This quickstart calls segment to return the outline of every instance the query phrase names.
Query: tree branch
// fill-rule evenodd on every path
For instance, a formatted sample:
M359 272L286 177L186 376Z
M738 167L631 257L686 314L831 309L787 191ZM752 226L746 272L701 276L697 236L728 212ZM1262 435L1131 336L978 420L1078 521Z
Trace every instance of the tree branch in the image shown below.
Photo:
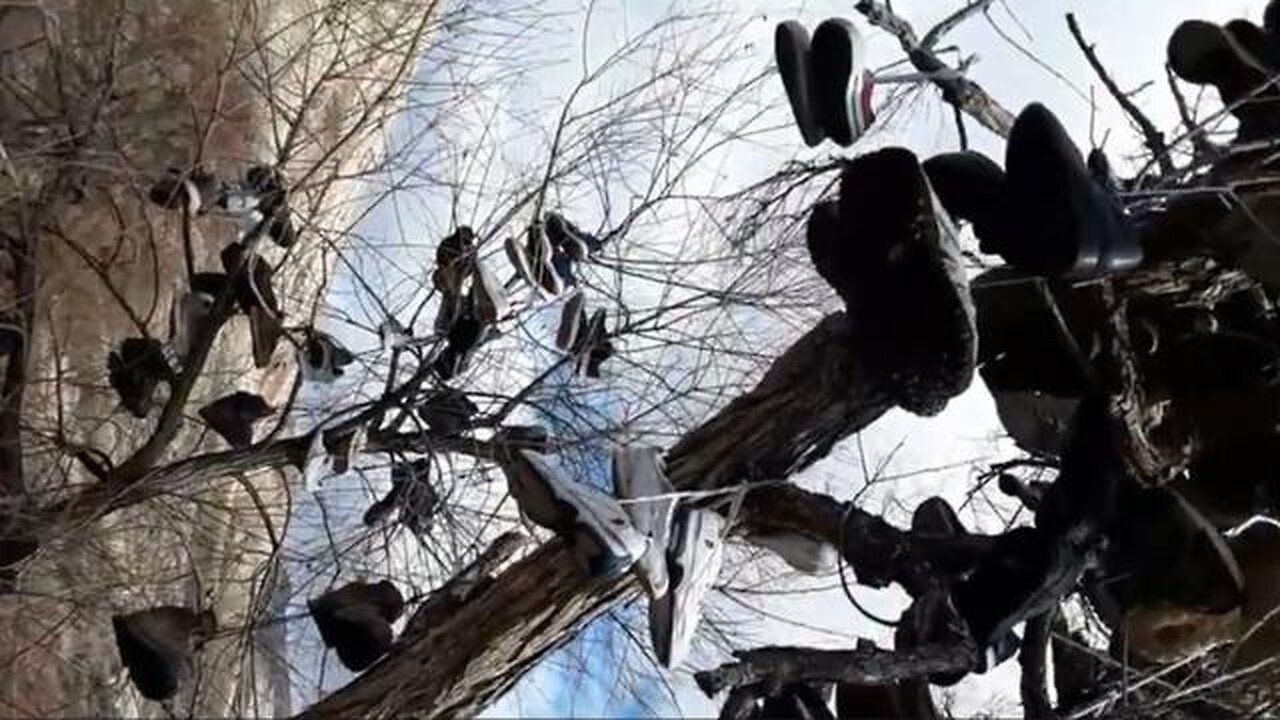
M970 641L952 645L930 644L907 650L889 651L874 647L840 651L790 647L767 647L735 653L736 662L727 663L715 669L695 673L695 680L704 693L711 697L722 691L767 681L778 684L793 682L831 682L870 685L882 685L938 673L967 672L975 665L976 649Z
M1049 700L1046 683L1046 658L1051 634L1052 622L1056 612L1052 611L1033 617L1027 621L1019 656L1021 671L1020 690L1023 704L1024 716L1027 720L1051 720L1057 717Z
M1144 143L1154 156L1163 174L1170 175L1176 171L1163 135L1145 115L1118 86L1097 57L1094 47L1085 40L1073 13L1067 13L1066 18L1069 29L1088 62L1109 92L1135 124L1144 138Z
M889 6L872 0L860 0L854 7L873 25L897 37L912 64L919 72L929 74L934 85L942 91L945 100L972 117L979 123L1001 137L1008 137L1015 117L989 95L982 87L942 61L933 51L933 44L967 17L987 4L982 0L975 0L929 32L924 42L919 41L910 23L895 14Z

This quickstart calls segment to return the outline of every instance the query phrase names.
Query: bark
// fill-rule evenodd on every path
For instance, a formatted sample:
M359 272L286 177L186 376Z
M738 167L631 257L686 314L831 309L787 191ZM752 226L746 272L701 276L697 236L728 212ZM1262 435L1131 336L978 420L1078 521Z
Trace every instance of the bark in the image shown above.
M1050 638L1053 618L1057 613L1053 611L1028 619L1019 656L1021 671L1020 690L1023 704L1024 716L1027 720L1051 720L1057 717L1048 698L1046 660Z
M560 541L549 542L478 590L472 598L420 636L404 642L379 664L303 713L302 717L392 717L415 714L448 717L472 716L509 689L546 654L565 643L600 613L637 595L637 586L629 575L611 582L585 582L576 572ZM680 440L666 456L671 479L677 489L725 487L756 479L781 479L821 458L841 439L866 427L891 406L857 358L855 334L843 312L825 318L776 360L757 386ZM745 518L801 527L812 534L815 516L832 543L838 538L842 504L791 488L769 487L750 493ZM816 512L807 515L801 506L807 498L815 500ZM771 515L769 497L780 501L777 517Z

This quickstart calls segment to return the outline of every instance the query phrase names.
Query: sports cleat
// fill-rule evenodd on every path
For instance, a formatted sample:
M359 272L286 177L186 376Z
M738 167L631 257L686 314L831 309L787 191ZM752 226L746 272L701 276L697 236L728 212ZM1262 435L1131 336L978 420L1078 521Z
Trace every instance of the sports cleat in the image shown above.
M798 571L812 575L826 574L836 569L838 561L838 553L834 546L821 540L802 533L785 531L775 532L755 532L748 534L745 538L747 542L773 552L790 566Z
M667 595L649 603L650 636L658 659L665 667L672 668L681 663L688 655L701 613L703 602L717 578L722 564L724 519L712 511L685 506L677 511L672 530L672 542L666 554L670 583Z
M208 610L199 613L188 608L175 606L160 606L131 613L114 615L112 621L117 648L130 679L143 697L155 701L164 701L173 698L180 687L192 674L193 653L216 631L217 622L214 613Z
M822 142L826 134L818 117L813 92L813 71L811 63L810 38L807 29L798 21L790 20L779 24L775 31L775 58L796 124L806 145L812 148Z
M576 564L583 573L592 579L606 579L616 577L626 572L645 554L649 539L636 529L620 504L612 497L593 487L569 480L549 457L529 450L518 450L504 466L511 493L522 511L532 522L553 531L565 541Z
M579 334L584 331L588 323L585 308L585 295L579 290L574 292L566 302L562 309L560 321L557 331L556 344L557 348L564 352L571 352L576 345Z
M342 664L354 673L369 667L390 649L393 637L391 625L403 614L405 602L401 593L391 582L384 580L377 583L353 582L308 601L308 609L326 647L334 648Z
M253 425L274 411L261 396L243 391L238 391L218 399L200 409L199 414L209 427L234 448L244 448L253 444Z
M843 147L848 147L858 140L875 120L871 102L874 80L870 72L864 68L864 42L855 26L846 19L832 18L821 23L814 32L810 50L814 103L817 116L828 137Z
M661 449L653 446L615 446L612 456L612 469L615 491L619 498L632 501L623 506L638 531L649 538L648 548L635 566L636 573L650 598L657 599L666 595L669 585L666 557L676 500L673 487L666 475ZM654 499L666 495L673 496Z

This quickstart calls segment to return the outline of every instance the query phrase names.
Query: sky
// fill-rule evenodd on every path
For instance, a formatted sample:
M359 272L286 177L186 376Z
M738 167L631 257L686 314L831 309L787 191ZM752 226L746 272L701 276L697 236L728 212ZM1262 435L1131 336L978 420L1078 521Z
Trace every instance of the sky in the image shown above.
M1102 142L1121 171L1133 167L1138 140L1126 119L1095 78L1067 30L1064 14L1071 11L1120 86L1130 91L1153 82L1132 98L1170 137L1179 134L1163 68L1165 39L1180 20L1195 17L1216 20L1261 17L1263 0L1125 0L996 1L989 15L969 20L945 39L964 56L975 55L968 74L1013 113L1031 101L1042 102L1057 114L1082 147ZM977 382L936 418L921 419L895 410L795 479L801 484L845 500L864 488L849 479L865 458L886 477L905 476L860 494L861 505L901 521L920 500L939 493L963 508L962 517L973 530L998 531L1012 518L1012 506L965 500L978 464L1015 456L1011 444L1002 437L989 393ZM719 702L705 698L691 682L690 670L713 665L724 657L701 645L688 666L649 679L643 698L619 697L616 669L600 665L627 643L605 623L597 623L567 649L547 659L486 714L492 716L715 715ZM474 128L476 134L554 121L548 108L572 91L580 58L604 58L623 41L674 8L651 2L616 0L591 5L590 23L585 4L555 0L542 7L557 17L558 41L539 50L546 55L565 54L569 62L549 65L533 61L502 97L490 98L497 127ZM783 573L769 586L770 594L750 597L751 610L733 593L718 594L710 612L734 626L754 644L810 644L823 647L849 647L858 636L889 646L891 631L860 617L850 606L834 577L806 578ZM785 2L737 0L724 24L742 27L743 59L719 75L726 82L771 67L772 31L777 22L794 17L812 27L828 16L851 16L867 40L871 67L891 63L902 57L895 39L869 26L851 10L852 2ZM830 144L806 150L780 101L770 111L775 133L737 144L691 184L745 183L794 158L823 158L842 153ZM855 154L886 145L903 145L922 157L959 148L953 115L928 87L917 101L890 117L849 153ZM438 234L479 199L424 197L373 216L361 233L384 236L403 223ZM985 710L1006 715L1017 710L1016 662L958 685L953 709L962 716ZM895 0L894 9L921 33L959 6L956 0ZM901 591L857 588L857 597L876 615L896 617L906 603ZM966 125L972 146L1000 160L1004 143L971 121ZM358 296L340 274L332 301L355 314ZM352 345L372 344L372 336L336 323ZM488 160L500 171L504 161L514 167L530 147ZM588 198L576 198L577 210L588 218L602 211ZM735 564L721 583L748 585ZM575 659L599 669L586 678L575 669ZM391 242L379 254L421 253L422 247L390 250ZM782 99L781 81L772 80L763 86ZM505 369L516 379L529 369ZM1201 102L1216 104L1211 92ZM606 83L592 91L608 93Z

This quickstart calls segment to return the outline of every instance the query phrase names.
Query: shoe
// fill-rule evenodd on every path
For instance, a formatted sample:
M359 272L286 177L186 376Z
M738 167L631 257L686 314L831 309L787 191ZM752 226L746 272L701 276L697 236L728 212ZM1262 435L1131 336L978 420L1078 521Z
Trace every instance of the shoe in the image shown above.
M403 613L405 602L401 593L391 582L384 580L377 583L353 582L308 601L308 609L326 647L334 648L342 664L351 672L359 672L369 667L389 650L393 639L392 625Z
M1275 74L1280 55L1274 37L1252 23L1242 20L1233 21L1224 26L1201 20L1188 20L1179 25L1171 36L1167 48L1169 66L1177 76L1191 83L1215 86L1224 106L1236 106L1231 112L1239 121L1237 142L1246 142L1263 139L1280 133L1280 117L1276 103L1280 101L1280 90L1273 86L1259 90Z
M198 613L188 608L175 606L160 606L154 608L112 616L112 623L117 647L123 664L128 671L130 679L143 697L157 702L172 699L182 684L191 676L194 652L216 631L216 618L213 612L208 610Z
M806 241L811 261L819 275L834 289L847 305L852 306L857 280L855 269L846 255L848 248L855 240L848 232L842 221L838 201L823 201L816 204L811 211L806 228Z
M779 557L797 571L811 575L824 575L836 570L839 559L836 548L829 543L802 533L785 531L774 532L752 532L744 537L747 542L770 551Z
M344 368L354 362L354 355L344 346L334 338L326 333L311 328L307 330L303 345L298 351L299 367L304 380L327 384L331 384L344 374Z
M675 490L667 478L661 448L631 445L614 447L611 464L615 492L620 499L632 501L623 506L638 532L649 538L648 547L635 566L637 576L651 599L661 598L667 593L669 585L666 556L677 499L673 495Z
M975 314L956 229L932 191L925 172L912 152L901 148L888 148L858 157L845 165L841 178L839 216L846 227L856 227L856 238L846 234L840 243L811 254L833 265L822 275L835 277L845 286L836 288L848 302L850 314L872 372L884 381L896 403L910 412L925 416L939 413L949 399L967 389L976 367L977 333Z
M503 425L496 430L493 437L493 442L499 445L502 453L510 453L520 449L528 449L541 454L549 454L552 445L550 436L545 427L534 425Z
M259 308L278 318L284 317L273 289L274 271L266 261L255 253L246 253L245 246L238 242L232 242L223 249L220 255L221 262L229 278L235 276L234 291L240 310L248 316L252 308ZM241 270L242 264L248 264Z
M474 270L470 297L474 314L479 321L486 324L493 325L506 316L509 310L509 305L505 288L501 282L482 260L477 259L474 264Z
M549 240L541 223L535 222L529 226L526 232L526 241L525 248L531 272L535 280L534 286L540 288L547 294L554 297L563 292L564 286L556 267L553 263L554 248Z
M532 287L537 287L538 283L534 274L529 256L524 246L514 237L509 236L504 243L504 250L510 263L517 274L523 281Z
M687 657L701 614L703 604L719 574L723 559L723 540L724 520L712 511L685 506L679 509L673 522L672 541L667 553L669 588L665 596L649 603L650 635L657 658L666 668L673 668Z
M148 194L151 201L162 208L176 210L185 208L191 215L203 214L220 204L222 196L225 192L222 182L214 175L197 166L186 174L173 168L152 186Z
M367 425L361 424L351 430L340 435L336 435L332 433L322 433L322 442L330 460L333 473L340 474L347 472L354 464L360 453L365 448L367 437Z
M444 386L428 395L424 402L418 408L418 413L431 432L443 435L456 435L469 427L470 421L480 410L464 392L455 388Z
M552 255L552 266L560 283L561 288L575 287L579 284L576 275L574 261L568 253L558 248Z
M1020 270L1049 277L1090 275L1097 272L1104 245L1111 244L1112 221L1110 204L1101 201L1083 158L1055 116L1041 104L1031 103L1019 114L1010 133L1006 152L1007 206L1016 219L1016 245L1002 248L1002 254L1009 263Z
M1268 34L1274 37L1280 36L1280 0L1270 0L1265 9L1263 15L1263 27Z
M250 325L252 351L256 368L264 368L270 365L275 349L284 333L281 319L277 316L262 308L254 307L248 313Z
M815 148L826 136L814 105L813 84L809 32L800 22L790 20L779 24L775 31L775 59L796 124L806 145Z
M474 251L474 232L469 226L461 226L453 233L443 239L437 247L436 254L436 269L433 273L433 283L437 289L444 293L455 295L461 294L463 283L471 271L471 261Z
M615 499L595 488L566 478L560 468L549 457L527 450L520 450L515 455L512 462L505 466L511 492L521 510L532 522L555 532L565 541L577 566L588 578L603 579L617 577L631 568L647 550L648 539L635 528L623 508Z
M925 161L923 166L936 196L950 216L970 223L984 253L1001 254L1004 248L1016 242L1009 221L1010 215L1006 203L1007 182L1004 170L987 156L973 151L938 154Z
M253 444L253 425L274 411L261 396L243 391L238 391L218 399L200 409L199 414L209 427L226 441L232 448L245 448Z
M851 146L875 120L871 100L874 83L872 74L864 68L864 42L852 22L834 17L821 23L814 32L810 53L810 60L813 76L813 92L818 118L828 137L842 147Z
M570 352L576 344L578 336L589 324L585 310L585 295L580 291L575 291L563 306L557 331L556 342L557 348L563 352Z
M472 356L485 337L485 325L468 313L464 313L455 320L448 332L446 346L433 362L433 369L441 379L447 381L466 370Z
M151 338L126 338L118 349L108 355L108 377L110 385L117 392L124 408L137 418L145 418L154 404L154 394L159 383L172 381L174 374L164 356L163 348L159 341Z
M413 338L411 330L404 327L394 316L390 316L379 325L379 332L380 344L383 351L401 349L409 345Z
M599 246L599 240L582 231L578 227L558 213L550 212L545 214L545 229L549 240L553 247L564 252L574 262L585 262L592 251L592 246Z

